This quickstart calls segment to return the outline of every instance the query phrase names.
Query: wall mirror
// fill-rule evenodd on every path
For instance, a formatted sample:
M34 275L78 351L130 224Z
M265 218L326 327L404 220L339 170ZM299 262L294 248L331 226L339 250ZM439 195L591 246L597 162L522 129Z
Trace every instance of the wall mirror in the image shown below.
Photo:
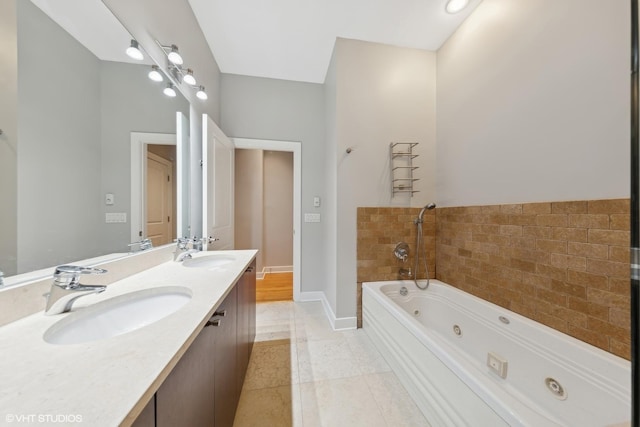
M169 80L157 83L147 78L152 64L148 58L141 63L123 62L132 37L99 0L62 1L32 0L16 1L17 25L17 126L16 147L17 189L8 189L0 185L0 198L4 191L17 191L16 224L0 224L0 239L4 230L13 228L18 234L14 254L0 256L0 271L5 272L5 277L108 254L126 254L130 252L129 243L148 236L144 230L135 237L131 226L146 210L146 177L141 175L142 186L137 197L132 189L132 164L137 161L145 169L146 159L132 160L132 142L136 137L139 144L154 144L153 155L162 158L177 130L177 116L182 115L182 141L188 149L188 126L189 104L177 90L177 97L170 98L162 93ZM77 40L65 28L95 26L94 37L113 42L122 60L89 49L86 40ZM183 180L180 188L172 188L172 229L188 230L188 213L179 216L183 219L178 229L177 205L188 206L188 202L178 200L181 194L188 194L188 180ZM64 13L64 7L74 7L82 22L76 22ZM107 34L102 30L105 19L111 22L112 33ZM76 8L102 8L97 15L89 9L79 15ZM174 147L166 157L176 156ZM178 167L174 164L172 173L176 176Z

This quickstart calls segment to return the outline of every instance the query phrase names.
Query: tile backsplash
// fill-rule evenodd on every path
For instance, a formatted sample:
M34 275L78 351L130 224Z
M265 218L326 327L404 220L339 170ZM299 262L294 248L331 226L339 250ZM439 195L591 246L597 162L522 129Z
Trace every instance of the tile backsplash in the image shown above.
M630 334L629 199L577 201L437 208L426 215L424 235L427 243L430 275L442 281L626 359L630 357ZM393 257L393 249L398 241L404 240L410 245L413 258L415 241L415 227L413 220L419 212L418 208L366 208L358 208L358 288L360 301L361 281L397 280L399 268L413 267L413 261L404 264Z
M359 207L357 211L357 263L358 305L357 309L358 327L361 327L361 283L369 281L398 280L400 268L413 270L414 264L416 233L416 226L414 222L418 215L421 208L379 207ZM423 235L427 254L429 274L431 278L436 277L436 243L435 239L436 225L435 210L429 210L424 212ZM393 253L396 244L402 241L406 242L410 248L408 261L403 262L395 257ZM424 268L421 264L419 278L425 278Z

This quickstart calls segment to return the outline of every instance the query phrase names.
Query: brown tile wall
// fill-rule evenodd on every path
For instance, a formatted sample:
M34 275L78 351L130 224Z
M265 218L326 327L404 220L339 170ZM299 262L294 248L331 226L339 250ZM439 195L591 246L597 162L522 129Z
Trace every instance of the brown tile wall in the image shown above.
M630 346L629 203L628 199L605 200L441 208L436 209L437 259L437 278L470 293L629 360Z
M416 232L416 226L413 221L418 215L421 208L377 207L359 207L357 211L357 271L358 293L358 327L361 327L361 282L374 281L397 280L399 277L398 273L401 268L413 269L414 263ZM436 227L435 220L435 209L424 213L423 232L424 240L427 251L428 266L430 277L435 278L436 245L435 240ZM396 244L402 241L406 242L410 248L410 258L404 263L395 257L393 253ZM422 265L420 271L420 279L425 277Z

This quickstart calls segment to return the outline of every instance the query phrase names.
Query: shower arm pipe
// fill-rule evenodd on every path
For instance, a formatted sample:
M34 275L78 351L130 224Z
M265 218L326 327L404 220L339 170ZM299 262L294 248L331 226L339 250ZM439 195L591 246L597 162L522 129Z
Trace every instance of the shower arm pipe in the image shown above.
M640 142L640 109L639 86L639 58L640 54L639 43L638 0L631 0L631 83L630 87L631 103L630 155L631 159L630 188L630 251L631 256L630 275L630 284L631 364L631 404L632 408L631 425L636 426L640 425L640 370L638 366L640 359L639 351L640 347L640 252Z

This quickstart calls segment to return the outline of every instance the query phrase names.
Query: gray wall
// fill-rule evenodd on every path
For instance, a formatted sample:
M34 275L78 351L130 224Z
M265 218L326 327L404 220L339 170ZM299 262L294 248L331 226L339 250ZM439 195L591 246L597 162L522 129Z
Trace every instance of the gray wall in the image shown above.
M20 1L17 8L19 21L18 30L18 119L19 135L18 164L18 271L23 272L101 254L98 228L100 208L100 61L29 1Z
M223 74L221 82L221 128L227 136L232 137L295 141L301 142L302 160L302 212L324 212L324 208L313 208L313 196L324 197L325 192L323 179L324 173L325 149L324 120L324 100L323 85ZM324 241L322 223L303 223L301 233L301 292L322 290L325 282L323 259Z
M337 240L335 250L336 258L336 298L335 313L338 318L354 317L356 313L357 279L357 206L421 206L435 199L436 135L436 55L434 52L338 38L334 50L336 90L334 135L335 153L335 169L328 172L336 175L336 226ZM392 196L392 173L390 151L390 142L419 142L413 153L420 155L413 164L420 167L413 174L419 180L413 186L418 192L411 197L407 194ZM348 147L354 150L349 154L345 153Z
M0 125L3 133L0 137L0 269L7 275L15 274L17 267L17 136L18 132L17 115L17 25L16 0L3 0L0 4L0 51L2 55L0 62Z
M17 263L11 271L11 254L4 255L0 267L10 274L37 269L108 253L128 251L130 220L130 131L175 133L175 112L179 110L188 114L189 105L184 98L169 99L147 77L148 66L100 61L29 1L18 2L18 50L17 67L19 78L15 87L6 92L18 91L16 132L7 127L7 136L18 135L16 180L2 180L3 206L12 206L18 219L2 221L2 246L13 241ZM104 224L106 211L127 213L127 224ZM105 207L104 195L107 191L116 194L116 205ZM14 204L10 203L12 190L20 195ZM0 149L8 148L13 141L0 144ZM11 61L2 61L1 65L11 68ZM2 97L4 106L12 97ZM2 168L3 174L11 171L11 167ZM2 155L3 162L12 157Z
M442 206L617 198L629 197L629 69L630 35L629 3L624 1L570 0L484 0L438 52L438 154L438 203Z
M116 203L112 206L106 206L101 202L100 220L101 239L106 252L120 252L128 250L127 245L130 239L131 187L131 147L130 132L161 133L176 133L176 112L180 111L189 116L189 105L184 97L168 98L162 93L161 86L147 79L148 68L140 65L104 61L101 65L100 95L101 107L101 165L102 173L100 198L102 202L105 193L114 193ZM104 220L105 212L126 212L128 221L124 224L106 224Z

